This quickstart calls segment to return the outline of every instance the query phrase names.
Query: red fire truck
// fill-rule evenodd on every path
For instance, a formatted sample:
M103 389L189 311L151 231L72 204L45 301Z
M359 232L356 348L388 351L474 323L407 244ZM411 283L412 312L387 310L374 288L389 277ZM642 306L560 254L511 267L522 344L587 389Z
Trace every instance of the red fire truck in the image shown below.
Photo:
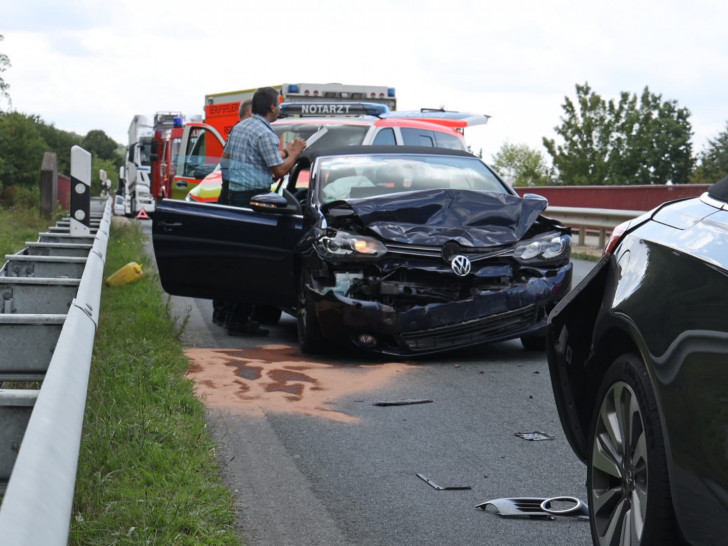
M155 200L172 197L173 191L172 185L184 130L184 115L180 112L157 112L154 116L153 128L154 132L151 151L151 192Z

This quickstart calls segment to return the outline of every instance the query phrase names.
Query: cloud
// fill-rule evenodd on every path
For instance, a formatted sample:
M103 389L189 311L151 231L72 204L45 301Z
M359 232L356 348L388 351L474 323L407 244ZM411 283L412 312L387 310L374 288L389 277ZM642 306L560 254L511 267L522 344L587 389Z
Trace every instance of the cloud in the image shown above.
M503 143L524 144L542 150L542 137L554 138L565 96L575 97L575 85L587 82L604 98L617 97L620 92L640 93L645 87L691 110L696 151L725 128L728 110L723 94L728 74L720 68L728 64L728 47L722 26L728 18L728 5L712 0L698 0L689 4L672 0L615 1L609 4L590 4L571 0L500 2L485 0L453 0L447 3L431 0L375 0L343 10L339 1L321 0L314 5L285 0L274 3L245 3L210 0L202 5L162 0L120 0L103 4L90 0L45 0L14 4L4 9L1 50L9 55L13 66L2 75L10 85L14 109L37 114L57 127L82 134L99 128L123 144L132 116L176 109L189 116L202 113L205 94L291 82L331 82L384 85L397 88L400 108L441 107L493 115L489 125L471 129L466 135L488 160Z

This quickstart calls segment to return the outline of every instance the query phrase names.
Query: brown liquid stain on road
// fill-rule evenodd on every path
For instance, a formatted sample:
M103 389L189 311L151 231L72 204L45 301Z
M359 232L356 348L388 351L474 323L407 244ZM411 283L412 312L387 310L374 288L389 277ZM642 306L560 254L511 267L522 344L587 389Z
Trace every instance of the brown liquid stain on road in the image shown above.
M354 393L373 390L388 383L415 366L399 362L362 365L321 362L309 359L295 347L286 345L268 345L250 349L217 349L191 348L184 350L190 364L187 377L195 382L195 393L210 407L243 414L262 415L268 412L291 412L326 418L340 422L355 422L356 418L332 408L331 404L338 398Z

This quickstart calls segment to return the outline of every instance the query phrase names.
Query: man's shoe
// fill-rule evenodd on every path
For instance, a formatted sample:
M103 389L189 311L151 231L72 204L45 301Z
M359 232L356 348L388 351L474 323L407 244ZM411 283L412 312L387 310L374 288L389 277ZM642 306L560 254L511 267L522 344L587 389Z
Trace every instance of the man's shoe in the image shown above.
M250 320L245 323L240 323L232 322L227 325L227 334L231 336L266 336L270 333L267 329L261 328L259 324L255 321Z

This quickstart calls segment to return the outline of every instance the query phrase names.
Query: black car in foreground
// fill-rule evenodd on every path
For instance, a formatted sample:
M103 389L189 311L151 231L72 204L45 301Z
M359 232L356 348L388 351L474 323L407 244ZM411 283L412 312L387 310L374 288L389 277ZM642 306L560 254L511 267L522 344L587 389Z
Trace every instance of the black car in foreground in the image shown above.
M549 316L547 350L554 393L563 428L574 451L587 465L587 490L594 545L728 544L728 177L697 198L668 203L616 229L600 262Z
M165 200L158 206L153 219L153 242L162 285L168 293L185 296L244 301L281 309L297 317L299 341L303 352L316 352L337 344L349 344L374 353L399 356L421 355L519 337L528 348L544 343L546 316L571 287L570 229L542 215L547 203L541 196L520 197L478 158L464 151L418 147L350 146L342 149L306 151L277 191L256 196L248 208Z

